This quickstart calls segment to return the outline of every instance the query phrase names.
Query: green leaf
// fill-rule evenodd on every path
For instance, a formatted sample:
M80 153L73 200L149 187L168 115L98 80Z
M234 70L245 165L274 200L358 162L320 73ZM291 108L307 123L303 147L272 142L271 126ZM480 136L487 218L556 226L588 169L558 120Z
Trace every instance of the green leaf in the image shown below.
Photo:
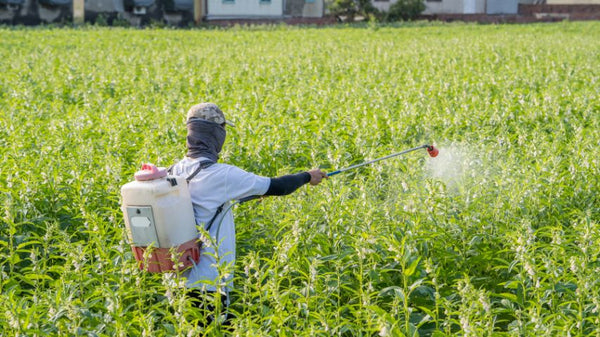
M510 293L499 293L497 294L493 294L493 296L494 296L510 300L511 302L515 302L516 303L518 299L516 294Z
M415 272L418 265L420 261L421 257L417 257L411 262L410 266L403 271L404 275L408 276L412 276Z
M405 298L405 294L403 289L397 286L391 286L385 288L380 291L380 295L390 295L398 297L403 302Z

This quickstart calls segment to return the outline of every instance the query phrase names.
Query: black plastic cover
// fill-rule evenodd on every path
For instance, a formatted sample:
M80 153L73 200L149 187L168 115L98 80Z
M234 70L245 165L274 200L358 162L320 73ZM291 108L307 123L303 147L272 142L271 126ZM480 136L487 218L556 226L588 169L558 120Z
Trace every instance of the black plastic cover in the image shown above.
M125 6L132 7L130 6L139 7L149 7L153 5L154 5L155 1L153 0L125 0Z
M70 0L38 0L39 3L44 5L51 6L64 6L71 5L72 1Z
M163 0L164 7L166 11L170 12L187 11L192 11L193 9L193 0Z
M24 0L0 0L0 4L5 5L20 5L24 4Z

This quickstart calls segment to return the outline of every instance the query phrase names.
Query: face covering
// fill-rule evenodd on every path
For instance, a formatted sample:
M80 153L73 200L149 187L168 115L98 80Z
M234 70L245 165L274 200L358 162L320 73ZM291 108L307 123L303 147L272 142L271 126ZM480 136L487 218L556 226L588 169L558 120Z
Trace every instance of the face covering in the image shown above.
M219 124L201 119L191 118L187 123L188 134L187 135L187 156L191 158L205 157L216 162L225 140L226 134L225 128Z

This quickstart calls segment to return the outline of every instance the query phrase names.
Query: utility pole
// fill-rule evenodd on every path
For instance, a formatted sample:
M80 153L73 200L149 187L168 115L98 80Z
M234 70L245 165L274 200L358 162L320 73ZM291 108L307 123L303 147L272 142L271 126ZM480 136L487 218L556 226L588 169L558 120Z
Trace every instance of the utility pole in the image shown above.
M85 0L72 0L72 5L73 23L77 25L79 24L83 24L85 19L84 17L85 9Z
M196 25L200 24L204 15L204 0L194 0L194 21Z

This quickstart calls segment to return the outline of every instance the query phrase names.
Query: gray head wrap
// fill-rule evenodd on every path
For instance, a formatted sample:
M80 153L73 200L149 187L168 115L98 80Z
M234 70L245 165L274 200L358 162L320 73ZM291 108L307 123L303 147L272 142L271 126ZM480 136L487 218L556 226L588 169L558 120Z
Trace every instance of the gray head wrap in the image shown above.
M187 122L187 127L188 131L187 138L187 147L188 149L187 156L193 158L204 157L216 162L225 140L226 132L224 127L217 123L197 118L190 118Z

